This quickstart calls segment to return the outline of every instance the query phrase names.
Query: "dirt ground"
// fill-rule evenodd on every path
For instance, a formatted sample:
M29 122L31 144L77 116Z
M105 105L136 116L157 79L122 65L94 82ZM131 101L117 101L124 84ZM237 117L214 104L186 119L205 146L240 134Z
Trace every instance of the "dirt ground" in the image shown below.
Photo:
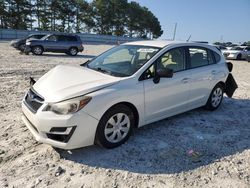
M37 78L58 64L80 64L111 47L107 45L86 45L85 51L76 57L72 57L62 54L55 54L47 53L42 56L23 55L9 46L9 42L0 41L0 187L48 187L59 188L66 187L70 188L79 187L128 187L132 188L139 187L223 187L241 188L250 186L250 63L243 61L232 61L234 66L233 74L238 83L239 87L232 99L225 97L222 106L217 110L212 112L202 109L198 109L170 118L145 126L135 131L127 143L117 148L110 150L103 149L97 146L93 146L69 151L55 149L50 146L36 142L24 124L21 119L21 100L28 89L30 76Z

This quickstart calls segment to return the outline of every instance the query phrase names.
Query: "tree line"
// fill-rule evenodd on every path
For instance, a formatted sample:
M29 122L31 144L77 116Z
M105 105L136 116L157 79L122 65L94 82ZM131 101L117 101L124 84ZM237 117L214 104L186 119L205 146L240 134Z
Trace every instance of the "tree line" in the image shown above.
M235 45L231 42L214 42L215 45L219 45L223 46L228 47L232 45ZM241 46L250 46L250 41L245 42L241 43Z
M163 33L159 20L149 9L135 2L129 2L126 0L94 0L89 3L84 0L5 0L0 0L0 28L22 29L33 30L55 31L72 33L87 32L120 36L124 36L148 38L159 38Z

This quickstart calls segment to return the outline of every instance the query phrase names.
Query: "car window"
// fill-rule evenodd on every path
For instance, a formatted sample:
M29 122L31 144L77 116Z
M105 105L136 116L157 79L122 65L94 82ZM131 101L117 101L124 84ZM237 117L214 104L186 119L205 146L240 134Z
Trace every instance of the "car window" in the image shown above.
M49 41L57 41L57 36L53 35L50 36L46 39Z
M130 54L128 49L122 49L118 51L117 51L106 58L103 62L103 64L109 64L116 63L120 63L120 59L122 58L123 62L128 62L126 61L130 62L132 60L133 54Z
M162 69L167 68L171 69L175 72L177 72L185 69L185 49L183 48L176 48L168 51L159 58L156 60L157 68L158 69ZM143 79L149 79L154 77L155 73L155 63L154 63L145 71L143 75Z
M213 53L215 58L215 62L218 63L221 59L220 55L218 53L214 52Z
M236 47L238 46L231 48L231 50L235 50L242 51L244 49L241 47Z
M57 40L61 42L65 41L69 41L67 39L67 36L62 35L58 35L60 36L57 36Z
M122 45L113 48L99 56L86 65L87 67L95 70L104 72L109 73L112 75L121 77L128 76L132 75L133 74L138 70L151 58L161 49L153 47L148 46L130 45Z
M162 68L167 68L171 69L175 72L180 71L185 69L185 50L182 48L176 48L171 50L170 50L161 56L157 61L157 69Z
M74 36L68 36L67 39L67 41L77 41L77 38Z
M209 64L213 64L214 63L213 60L212 56L209 50L208 50L201 48L195 47L191 47L190 49L189 47L190 63L190 68L194 68L204 66Z

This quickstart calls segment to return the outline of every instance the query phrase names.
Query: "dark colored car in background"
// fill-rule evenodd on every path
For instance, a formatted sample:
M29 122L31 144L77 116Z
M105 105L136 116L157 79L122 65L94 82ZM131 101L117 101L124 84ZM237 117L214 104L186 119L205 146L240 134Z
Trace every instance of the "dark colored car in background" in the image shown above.
M47 35L45 34L31 34L24 38L13 40L11 42L11 46L12 46L17 49L23 51L25 49L25 45L27 40L40 39L44 37L45 36Z
M78 52L82 52L84 48L83 47L82 42L79 36L75 35L59 34L49 34L51 35L46 35L46 36L39 40L30 40L26 42L26 46L25 51L26 53L31 51L34 55L42 55L44 51L45 52L48 52L65 53L69 55L73 56L77 55Z
M249 54L246 59L249 63L250 61L250 54Z

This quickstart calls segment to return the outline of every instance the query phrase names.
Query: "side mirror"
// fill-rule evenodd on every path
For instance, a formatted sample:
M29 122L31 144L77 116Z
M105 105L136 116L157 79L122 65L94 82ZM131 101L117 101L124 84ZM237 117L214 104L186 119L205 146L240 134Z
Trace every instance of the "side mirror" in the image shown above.
M173 70L168 68L163 68L165 69L159 69L157 70L157 74L159 77L172 78L173 76Z
M163 68L165 69L158 69L156 72L156 74L153 80L154 82L155 83L159 83L161 77L168 78L172 78L173 76L173 70L168 68Z

